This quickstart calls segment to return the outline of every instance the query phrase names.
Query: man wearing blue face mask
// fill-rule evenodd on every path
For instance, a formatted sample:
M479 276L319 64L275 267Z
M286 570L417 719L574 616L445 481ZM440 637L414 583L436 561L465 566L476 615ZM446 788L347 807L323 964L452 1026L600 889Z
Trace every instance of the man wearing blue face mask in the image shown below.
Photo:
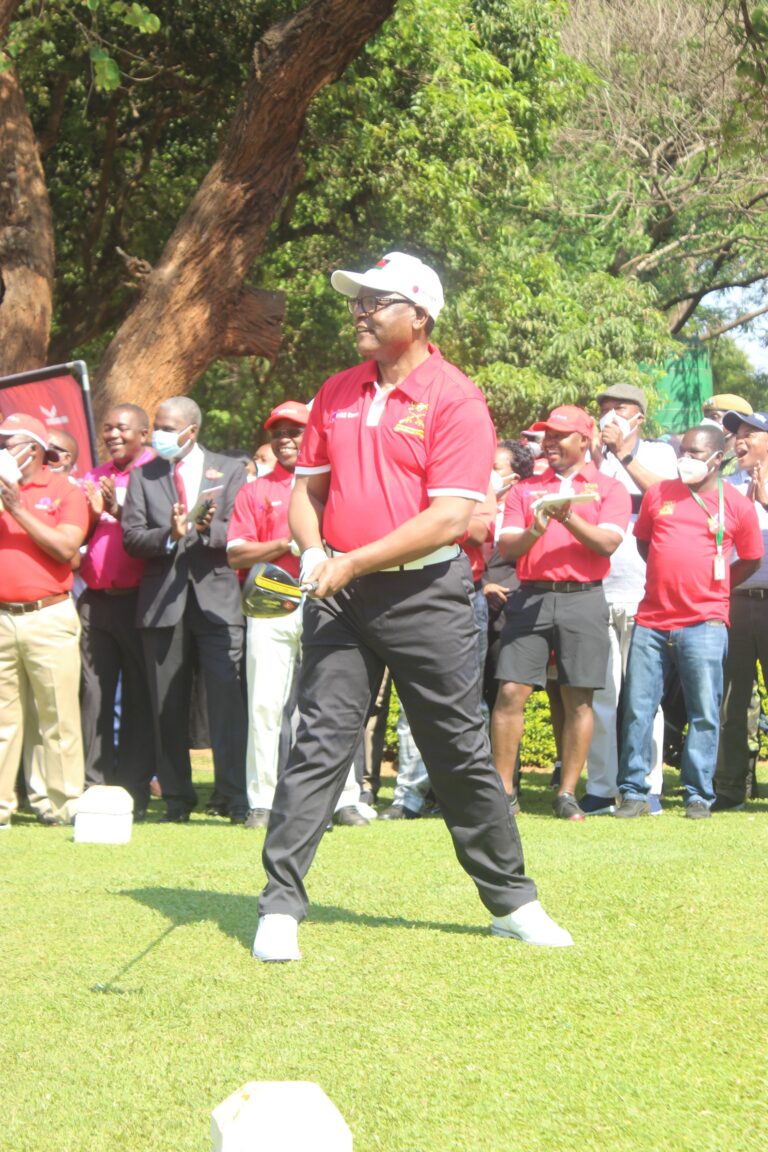
M595 691L593 699L594 728L588 759L586 792L579 803L585 815L607 815L615 810L619 753L617 720L636 610L644 592L645 566L632 531L627 533L611 558L610 571L603 583L609 614L610 655L605 689ZM630 494L632 505L631 525L636 521L643 494L653 483L677 476L675 452L669 444L640 438L648 402L644 390L629 383L619 383L609 387L596 398L599 408L599 435L592 447L592 457L600 472L617 480ZM654 720L649 804L653 814L661 812L662 762L664 720L660 707Z
M193 660L195 655L206 685L218 812L236 823L245 823L248 811L245 783L246 711L241 672L245 623L240 608L240 588L236 573L228 566L226 551L227 526L236 494L247 476L239 461L204 450L197 442L202 418L199 406L186 396L167 399L156 412L152 444L158 458L132 471L122 517L125 550L146 562L138 593L137 623L140 628L154 715L158 779L167 805L166 822L187 822L198 800L192 784L188 740Z
M672 665L680 676L689 725L680 766L686 816L695 819L708 817L715 798L713 782L719 738L724 663L727 652L730 590L756 572L764 548L754 505L718 474L725 447L722 431L714 426L699 426L687 431L682 440L677 479L654 484L644 496L634 530L640 554L647 562L645 593L636 613L625 684L619 780L622 801L614 816L628 818L646 814L653 719L661 698L666 673ZM739 558L732 561L734 548Z

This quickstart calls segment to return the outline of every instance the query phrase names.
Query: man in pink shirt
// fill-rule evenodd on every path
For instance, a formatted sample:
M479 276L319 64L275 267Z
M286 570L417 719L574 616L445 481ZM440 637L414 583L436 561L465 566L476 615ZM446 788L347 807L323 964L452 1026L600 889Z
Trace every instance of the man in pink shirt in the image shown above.
M154 773L153 743L149 735L152 715L139 633L136 624L138 589L145 563L125 553L120 521L131 470L153 458L147 444L150 426L146 412L134 404L119 404L107 413L101 432L110 460L86 474L84 486L90 508L92 529L79 572L87 587L79 601L82 669L81 704L86 782L90 784L122 785L134 798L134 820L143 819L149 796L149 782ZM114 740L114 713L118 681L121 685L120 731L116 748Z

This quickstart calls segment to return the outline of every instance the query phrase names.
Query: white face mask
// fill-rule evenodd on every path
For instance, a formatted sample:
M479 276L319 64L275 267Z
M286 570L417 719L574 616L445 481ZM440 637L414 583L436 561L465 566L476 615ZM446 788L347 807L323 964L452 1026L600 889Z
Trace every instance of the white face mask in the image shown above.
M18 462L12 452L5 448L0 451L0 480L8 484L18 483L21 479L22 475Z
M154 430L152 436L152 446L157 455L161 458L167 460L175 460L187 445L180 446L178 438L192 426L188 425L187 427L178 432L159 430Z
M257 461L255 462L256 470L256 477L261 477L270 473L273 471L273 465L267 462Z
M709 472L709 465L714 456L710 456L705 462L691 457L683 456L678 459L677 464L678 475L683 483L688 484L695 484L704 480Z
M634 429L634 425L625 418L618 414L615 410L612 409L599 418L599 426L602 431L608 425L614 423L617 425L623 438L629 437Z

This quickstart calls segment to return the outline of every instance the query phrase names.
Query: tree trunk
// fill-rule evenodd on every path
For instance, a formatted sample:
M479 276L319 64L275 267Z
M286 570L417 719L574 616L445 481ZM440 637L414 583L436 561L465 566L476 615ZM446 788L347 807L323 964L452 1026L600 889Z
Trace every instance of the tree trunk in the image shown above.
M0 374L4 375L45 365L51 323L54 258L52 222L45 180L34 133L14 70L0 72ZM0 7L0 34L8 6Z
M264 244L269 229L285 197L301 173L298 151L308 105L316 92L336 78L391 13L397 0L314 0L298 14L270 29L256 46L252 73L220 154L171 237L160 260L146 280L138 302L109 345L96 378L97 417L113 404L130 398L152 413L162 399L187 392L204 370L219 356L258 355L274 358L279 346L283 306L278 294L254 293L243 286L245 277Z

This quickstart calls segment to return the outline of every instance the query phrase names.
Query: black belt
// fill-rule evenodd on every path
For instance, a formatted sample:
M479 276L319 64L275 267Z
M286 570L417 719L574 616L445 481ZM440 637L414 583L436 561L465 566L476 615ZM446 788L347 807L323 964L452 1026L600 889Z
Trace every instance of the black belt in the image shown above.
M65 592L34 600L30 602L0 602L0 611L4 611L14 615L18 615L30 613L51 605L62 602L70 598L69 593Z
M584 582L572 581L544 581L534 580L532 581L521 581L521 588L539 591L561 592L568 593L582 592L602 586L603 580L597 580Z
M103 594L110 597L121 596L125 596L138 591L138 586L128 588L115 588L93 589L89 589L89 592Z
M768 600L768 588L738 588L733 590L733 594L763 600Z

